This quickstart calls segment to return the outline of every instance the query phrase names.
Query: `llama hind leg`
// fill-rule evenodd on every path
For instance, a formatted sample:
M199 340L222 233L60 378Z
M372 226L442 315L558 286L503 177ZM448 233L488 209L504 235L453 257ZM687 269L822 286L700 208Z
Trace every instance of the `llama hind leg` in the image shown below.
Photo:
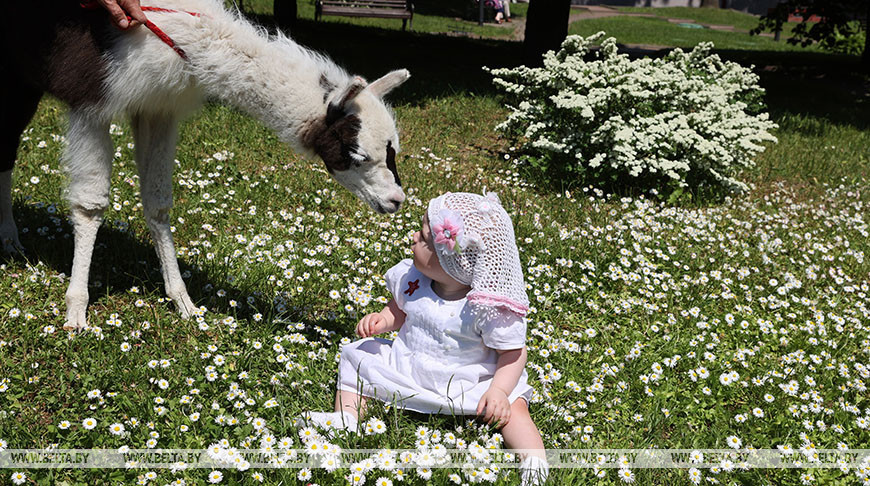
M0 247L5 253L21 252L23 248L19 241L17 227L15 223L12 208L12 199L11 195L12 185L12 168L7 171L0 173Z
M23 131L37 109L42 92L16 81L13 76L3 69L7 74L1 77L2 89L0 93L0 126L3 130L0 134L0 249L7 253L22 252L23 248L20 243L12 209L12 174L21 135Z
M183 318L189 318L197 308L190 298L180 272L168 216L173 203L172 188L172 176L177 135L177 122L172 116L136 115L133 120L134 137L136 142L136 160L139 171L141 194L145 217L153 238L160 262L167 295L174 301Z
M89 296L87 286L91 261L96 238L103 214L109 203L112 154L112 142L108 130L108 123L96 121L77 111L72 111L70 115L70 125L67 137L69 143L64 154L64 162L69 178L68 196L71 213L70 217L74 230L74 254L69 286L66 293L67 314L64 329L78 329L86 326L86 310Z

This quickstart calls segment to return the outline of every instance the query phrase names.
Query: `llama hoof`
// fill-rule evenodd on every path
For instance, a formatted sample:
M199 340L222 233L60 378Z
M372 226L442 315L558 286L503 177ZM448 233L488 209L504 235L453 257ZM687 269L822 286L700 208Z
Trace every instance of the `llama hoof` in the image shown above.
M86 313L85 311L77 312L72 311L68 311L66 320L62 328L67 331L75 331L83 329L87 326Z
M181 297L177 299L172 299L176 304L179 313L183 319L192 319L198 309L198 307L193 304L192 299L186 294Z
M3 240L2 248L4 254L12 256L25 256L26 254L22 245L18 241Z
M78 330L87 327L87 314L88 294L77 292L73 289L69 289L65 297L66 309L66 319L62 329L67 330Z
M4 230L6 228L0 228L0 243L2 243L3 252L7 254L24 254L24 249L19 240L17 232L13 227L11 231Z

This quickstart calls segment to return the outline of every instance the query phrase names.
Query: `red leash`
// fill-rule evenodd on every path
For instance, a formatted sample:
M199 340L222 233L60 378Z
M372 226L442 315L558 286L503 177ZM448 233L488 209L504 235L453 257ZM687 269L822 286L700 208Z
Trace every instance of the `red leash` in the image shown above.
M189 60L183 49L176 44L171 38L151 21L146 19L145 26L150 30L162 41L170 47L184 60ZM141 9L145 11L165 13L186 13L192 16L199 17L201 14L193 12L173 10L157 7L142 6ZM100 8L98 2L94 0L82 1L80 4L82 8L91 9ZM133 20L128 15L127 20Z

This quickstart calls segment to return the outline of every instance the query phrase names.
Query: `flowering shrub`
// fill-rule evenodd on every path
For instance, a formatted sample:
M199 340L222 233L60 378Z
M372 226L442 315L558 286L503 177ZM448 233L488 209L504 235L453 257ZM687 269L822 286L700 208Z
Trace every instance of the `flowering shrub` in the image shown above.
M560 51L546 53L542 68L489 69L496 85L504 89L517 102L508 118L496 128L524 141L524 161L552 176L571 176L595 183L628 185L648 189L664 189L670 192L688 186L710 185L735 190L747 188L735 178L741 169L753 166L753 155L764 150L763 141L777 141L768 131L777 126L761 110L762 89L758 85L758 77L748 69L710 54L712 43L702 43L689 53L676 49L663 58L630 60L626 54L618 54L615 38L605 39L591 61L585 60L591 46L605 35L601 32L589 37L569 36L563 43Z

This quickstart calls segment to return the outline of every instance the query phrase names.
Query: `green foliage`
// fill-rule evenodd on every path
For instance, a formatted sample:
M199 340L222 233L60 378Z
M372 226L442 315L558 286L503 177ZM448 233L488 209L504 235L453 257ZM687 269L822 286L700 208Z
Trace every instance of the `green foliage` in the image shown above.
M829 51L849 55L861 55L865 47L867 32L862 30L856 26L851 26L847 29L836 29L831 36L824 38L820 43L823 48Z
M793 28L788 43L795 45L807 46L817 43L829 50L849 54L860 54L864 51L868 18L870 14L870 0L789 0L780 3L766 15L762 16L757 27L753 29L753 33L782 30L790 15L799 15L803 20ZM814 16L818 17L818 21L809 21Z

